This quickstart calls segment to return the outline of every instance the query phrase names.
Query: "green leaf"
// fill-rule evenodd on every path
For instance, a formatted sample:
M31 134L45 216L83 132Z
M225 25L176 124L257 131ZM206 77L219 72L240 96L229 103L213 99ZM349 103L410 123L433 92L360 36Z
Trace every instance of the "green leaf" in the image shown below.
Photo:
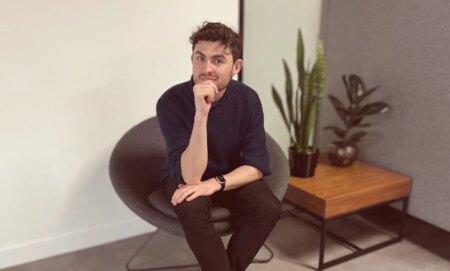
M344 138L346 134L346 131L338 127L334 126L327 126L323 128L326 130L331 130L340 138Z
M325 80L325 72L326 68L325 59L325 53L323 43L319 37L317 44L317 51L316 60L311 71L309 79L308 86L310 93L310 107L307 120L307 128L305 137L309 138L307 139L307 145L310 141L313 147L316 143L317 131L317 120L319 112L320 107L322 102Z
M297 61L298 81L298 86L300 87L301 91L303 91L305 83L305 68L304 61L305 63L304 56L304 46L302 34L301 29L298 30L297 43Z
M324 88L325 80L326 68L325 55L324 46L322 41L319 37L318 41L317 46L316 66L316 74L314 78L315 78L316 89L317 105L317 110L319 109L322 101Z
M297 139L300 145L300 151L303 151L305 146L306 134L306 126L307 116L309 109L311 97L310 87L309 86L310 79L310 75L307 71L304 74L304 87L301 91L300 98L300 117L299 134L297 138Z
M355 104L359 104L361 102L367 97L373 93L377 88L378 90L378 87L373 87L375 88L372 88L366 91L361 95L356 98L354 102Z
M352 101L351 90L347 79L345 75L343 75L342 78L344 85L345 85L347 97L350 103L352 103Z
M375 103L370 103L364 106L359 110L358 115L365 116L386 112L389 108L389 107L386 103L382 102L373 102Z
M363 116L357 115L353 115L355 116L351 116L348 121L350 127L358 126L361 122L363 118Z
M272 96L275 103L282 116L283 120L289 130L290 127L285 114L284 108L280 97L278 93L278 92L274 86L272 86Z
M299 101L299 87L297 86L295 93L295 105L294 120L293 124L294 128L294 137L298 140L300 137L300 120Z
M311 139L314 135L316 122L317 104L317 98L314 96L310 105L309 106L306 118L305 130L304 134L303 143L303 148L304 150L308 149ZM314 145L314 142L311 143Z
M364 91L365 93L365 86L362 80L359 76L353 74L349 76L349 89L351 98L350 103L354 104L354 102L356 99L360 94L359 92L361 92L361 95Z
M293 106L293 88L292 77L288 66L285 60L283 58L283 65L286 79L285 82L286 102L288 111L289 121L291 123L293 123L294 119Z
M305 117L307 113L307 109L310 102L310 88L309 88L310 74L307 72L305 72L304 76L305 78L304 82L305 80L304 88L301 89L301 96L300 102L301 112L301 122L303 122L305 121Z
M337 109L339 108L340 109L347 114L352 114L352 111L346 108L344 105L336 96L329 94L328 97L330 100L334 108Z
M347 126L347 116L352 114L351 111L346 108L345 107L339 99L332 95L328 95L328 97L330 100L338 115Z

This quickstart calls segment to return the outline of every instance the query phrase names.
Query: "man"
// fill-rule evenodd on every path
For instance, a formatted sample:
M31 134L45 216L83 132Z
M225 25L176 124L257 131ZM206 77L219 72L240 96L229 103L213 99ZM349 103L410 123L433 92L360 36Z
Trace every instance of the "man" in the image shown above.
M239 35L223 24L206 22L194 32L190 38L192 45L192 77L190 81L172 87L163 94L157 104L157 117L165 139L168 158L162 172L161 183L176 212L183 227L187 241L203 271L238 270L245 270L253 259L280 217L280 203L263 180L263 176L270 174L269 159L265 139L262 106L256 92L247 86L232 79L242 68L242 47ZM232 224L234 232L226 249L213 226L210 213L211 205L219 205L229 208L232 213Z

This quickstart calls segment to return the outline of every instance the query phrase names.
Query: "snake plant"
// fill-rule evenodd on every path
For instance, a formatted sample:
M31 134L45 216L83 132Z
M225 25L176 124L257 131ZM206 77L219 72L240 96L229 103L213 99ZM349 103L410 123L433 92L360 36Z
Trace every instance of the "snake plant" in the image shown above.
M305 68L304 45L301 31L299 28L297 43L297 62L298 82L294 90L291 73L285 60L283 59L283 64L285 76L285 94L286 112L281 97L276 89L272 84L272 96L277 107L281 114L289 134L290 140L290 144L297 152L312 153L316 150L316 137L318 113L322 101L325 78L325 54L323 44L320 38L318 41L316 61L311 69Z

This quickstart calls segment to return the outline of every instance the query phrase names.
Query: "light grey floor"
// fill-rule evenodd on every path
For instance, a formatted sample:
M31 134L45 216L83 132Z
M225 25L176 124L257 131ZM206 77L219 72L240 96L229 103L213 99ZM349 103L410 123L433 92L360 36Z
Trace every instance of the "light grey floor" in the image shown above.
M161 231L136 237L80 251L57 256L2 270L7 271L51 271L55 270L74 271L124 271L126 262L137 249L147 238L152 237L151 241L133 262L132 266L136 268L155 266L162 264L191 263L194 259L183 238L172 236ZM318 263L319 237L319 231L304 221L312 221L309 217L299 213L302 219L292 216L285 217L280 220L268 239L268 244L276 255L268 264L253 264L247 269L251 271L264 270L270 271L291 270L314 270ZM414 270L446 271L450 270L450 262L448 258L444 258L405 239L404 241L330 268L326 270L341 271L362 270L366 271L377 270L397 271ZM380 232L374 229L372 224L358 217L350 217L333 222L330 226L332 230L349 239L360 247L366 247L389 238L386 232ZM351 251L332 239L328 239L326 245L326 260L347 254ZM267 256L267 251L261 250L256 258L263 258ZM434 246L442 245L439 240L434 240ZM189 268L184 271L196 271L200 268ZM168 250L172 251L170 257Z

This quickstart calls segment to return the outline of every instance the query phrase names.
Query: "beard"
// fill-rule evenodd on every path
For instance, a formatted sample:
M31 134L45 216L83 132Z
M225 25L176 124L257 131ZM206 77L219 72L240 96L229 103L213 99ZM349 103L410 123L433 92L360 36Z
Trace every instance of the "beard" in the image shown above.
M194 75L194 82L197 83L209 80L213 82L216 86L219 92L225 90L233 76L233 74L231 71L229 74L222 77L216 75L208 74L200 74L200 75L196 77Z

